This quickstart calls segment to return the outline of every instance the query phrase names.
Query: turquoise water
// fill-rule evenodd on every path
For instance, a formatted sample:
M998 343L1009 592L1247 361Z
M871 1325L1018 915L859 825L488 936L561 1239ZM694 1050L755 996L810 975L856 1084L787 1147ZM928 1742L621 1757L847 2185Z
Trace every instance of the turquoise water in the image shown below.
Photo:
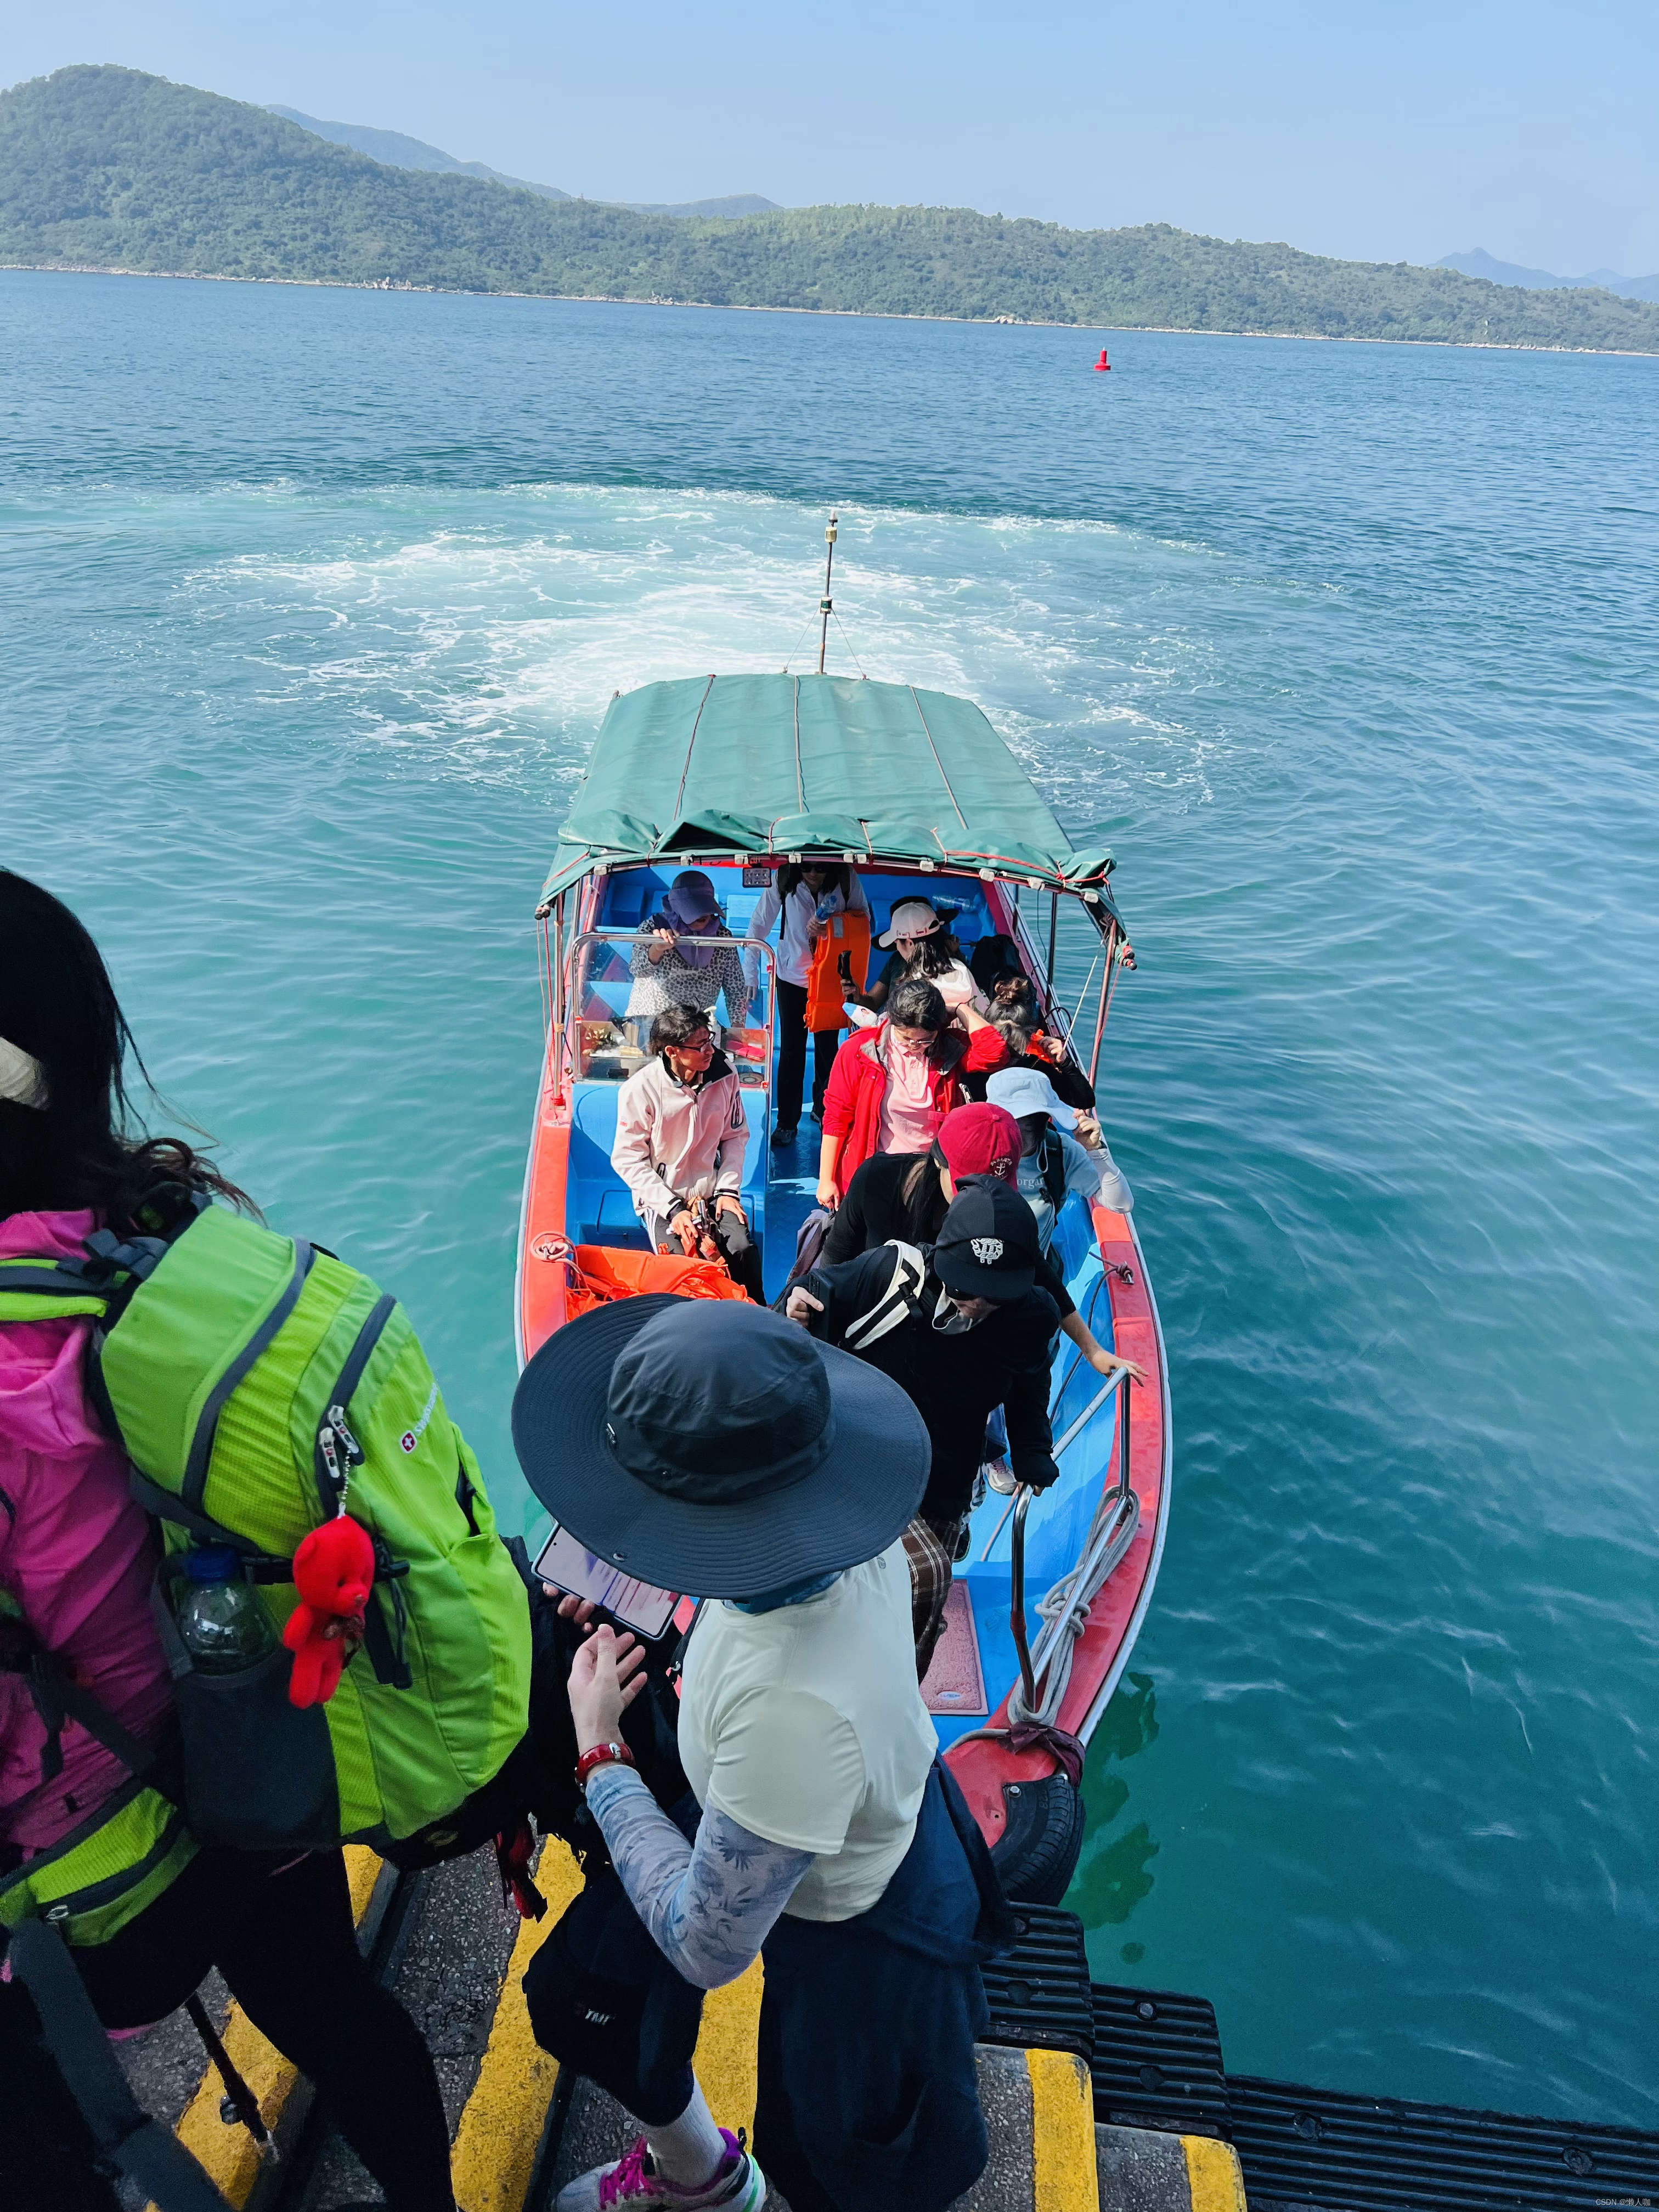
M1153 1613L1091 1763L1091 1831L1075 1891L1098 1974L1209 1995L1232 2067L1360 2090L1659 2125L1651 2059L1656 1942L1654 747L1657 368L1650 361L1112 334L1113 376L1087 373L1098 339L1077 332L12 274L0 276L0 507L5 709L3 854L69 897L102 938L155 1079L269 1206L395 1285L414 1311L510 1522L524 1504L507 1444L514 1234L541 1030L530 914L556 823L610 692L662 675L781 665L815 605L824 507L841 502L838 665L963 691L981 702L1067 821L1118 820L1119 890L1143 963L1114 1005L1104 1096L1169 1334L1177 1438L1173 1524Z

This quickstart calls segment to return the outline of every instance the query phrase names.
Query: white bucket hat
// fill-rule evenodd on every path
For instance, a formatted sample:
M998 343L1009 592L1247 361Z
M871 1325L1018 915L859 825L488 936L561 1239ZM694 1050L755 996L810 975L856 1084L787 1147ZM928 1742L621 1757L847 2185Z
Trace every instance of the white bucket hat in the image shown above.
M939 916L929 902L923 899L901 901L891 911L889 929L878 939L881 947L891 947L899 938L915 939L935 933L942 926Z
M988 1077L986 1088L988 1103L997 1106L1018 1119L1041 1113L1048 1115L1061 1128L1070 1131L1076 1127L1077 1113L1058 1097L1048 1078L1036 1070L1016 1068L1000 1070Z

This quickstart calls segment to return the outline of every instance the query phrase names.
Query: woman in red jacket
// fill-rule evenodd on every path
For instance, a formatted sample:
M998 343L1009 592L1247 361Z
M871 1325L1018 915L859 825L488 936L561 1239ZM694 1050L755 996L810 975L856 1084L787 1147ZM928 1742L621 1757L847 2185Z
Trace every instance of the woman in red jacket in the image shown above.
M895 986L887 1004L887 1018L873 1030L857 1031L839 1048L826 1093L817 1198L819 1205L832 1210L862 1161L878 1152L926 1152L945 1115L963 1102L961 1076L990 1072L1008 1063L1008 1049L1000 1033L968 1006L959 1011L957 1027L939 990L925 978L910 976Z

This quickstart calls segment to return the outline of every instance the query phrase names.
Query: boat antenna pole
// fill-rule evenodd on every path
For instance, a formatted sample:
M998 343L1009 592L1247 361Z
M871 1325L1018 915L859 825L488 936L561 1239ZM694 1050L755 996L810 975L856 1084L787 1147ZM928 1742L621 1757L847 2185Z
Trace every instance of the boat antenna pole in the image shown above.
M820 604L821 623L820 652L817 673L825 673L828 622L833 611L830 586L835 544L837 534L838 514L832 512L825 533L827 544L826 564L823 592Z

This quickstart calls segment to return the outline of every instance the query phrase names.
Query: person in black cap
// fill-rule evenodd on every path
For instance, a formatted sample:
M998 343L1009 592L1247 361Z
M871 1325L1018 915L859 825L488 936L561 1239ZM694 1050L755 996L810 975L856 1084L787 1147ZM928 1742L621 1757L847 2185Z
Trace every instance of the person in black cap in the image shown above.
M1006 1408L1010 1456L1016 1479L1041 1491L1057 1479L1048 1413L1051 1341L1061 1323L1053 1297L1036 1284L1041 1257L1036 1221L1024 1199L994 1176L961 1178L934 1244L910 1247L891 1243L810 1272L789 1293L786 1313L823 1341L846 1347L899 1382L921 1412L929 1435L932 1466L920 1513L952 1556L963 1534L983 1453L987 1419L999 1405Z
M601 1308L557 1331L526 1368L514 1402L514 1447L535 1495L598 1556L636 1577L704 1597L684 1660L678 1756L702 1811L690 1843L634 1772L619 1723L640 1680L640 1647L602 1626L576 1657L569 1685L586 1802L633 1905L670 1966L697 1989L726 1983L764 1954L754 2154L713 2123L689 2064L665 2068L659 2036L633 2084L620 2079L613 2050L600 2078L644 2124L626 2158L574 2181L558 2197L559 2212L683 2205L758 2212L769 2171L797 2212L942 2212L982 2171L988 2151L975 2086L972 2043L987 2020L979 1965L1011 1929L982 1838L941 1765L912 1664L908 1577L900 1539L927 1480L929 1440L915 1407L888 1376L754 1306L641 1296ZM538 2017L534 1966L526 1984L538 2036L566 2062L586 2071L579 2008Z

